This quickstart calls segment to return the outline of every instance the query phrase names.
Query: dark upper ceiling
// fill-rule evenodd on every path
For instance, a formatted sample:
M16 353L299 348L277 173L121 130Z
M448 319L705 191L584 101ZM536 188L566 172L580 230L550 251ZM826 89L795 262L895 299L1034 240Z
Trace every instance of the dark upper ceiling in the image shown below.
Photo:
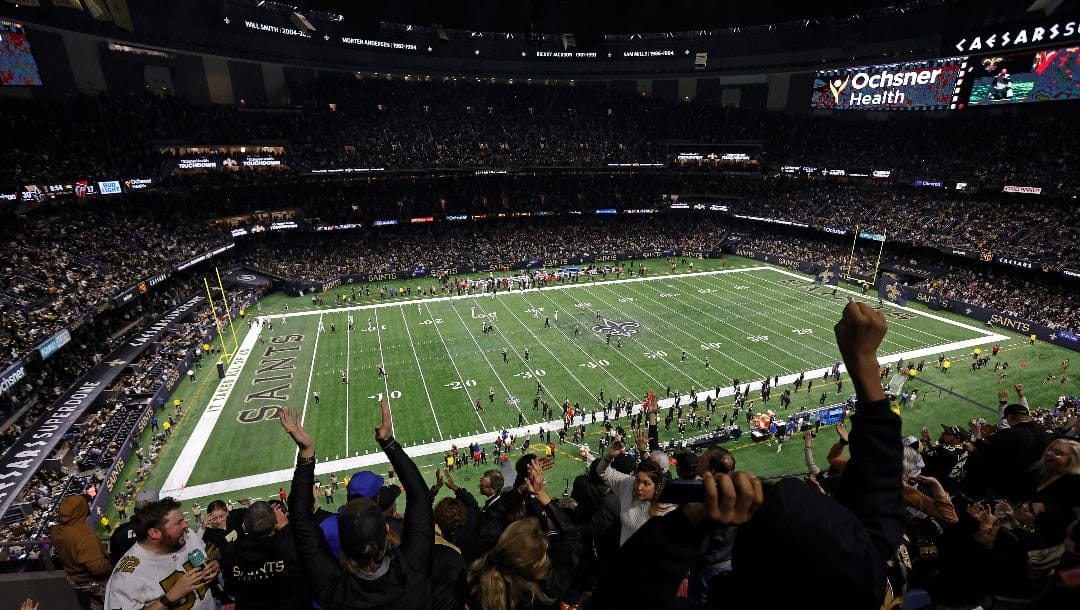
M847 17L857 12L899 4L963 4L973 0L860 0L747 0L731 1L709 0L351 0L280 0L306 9L325 10L344 15L346 24L363 27L386 21L416 25L429 25L436 23L448 28L479 31L524 32L536 29L546 33L572 32L582 34L682 31L775 23L811 18ZM982 5L994 0L982 0ZM1011 0L1014 5L1022 0Z

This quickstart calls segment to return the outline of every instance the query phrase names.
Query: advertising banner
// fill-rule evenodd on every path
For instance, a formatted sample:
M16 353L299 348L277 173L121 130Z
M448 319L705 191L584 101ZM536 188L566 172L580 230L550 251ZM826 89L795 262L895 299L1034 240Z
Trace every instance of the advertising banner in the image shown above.
M960 100L956 90L962 83L967 67L965 57L950 57L937 59L819 71L815 75L811 97L811 107L817 109L852 110L910 110L947 109L955 107Z
M9 390L13 389L20 381L24 379L26 375L25 362L21 360L10 366L0 374L0 396L7 394Z
M71 335L69 330L65 328L52 337L41 344L36 348L38 351L42 360L47 359L62 347L71 341Z
M195 296L171 311L130 340L121 345L73 386L30 426L23 433L0 462L0 515L5 514L23 487L60 443L62 438L84 411L98 399L103 391L117 379L129 364L139 359L143 352L163 336L170 326L190 315L206 298L202 296Z

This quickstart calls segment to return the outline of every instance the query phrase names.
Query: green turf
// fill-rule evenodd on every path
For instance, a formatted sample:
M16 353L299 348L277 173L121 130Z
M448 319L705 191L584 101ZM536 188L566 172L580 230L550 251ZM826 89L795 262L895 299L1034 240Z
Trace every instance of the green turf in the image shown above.
M691 388L729 387L733 376L745 382L828 366L839 357L831 331L847 298L772 269L709 275L700 271L764 266L756 262L732 259L695 261L695 273L680 265L675 274L636 282L587 281L562 288L447 301L429 298L406 304L412 297L364 300L379 307L352 311L357 329L348 333L346 311L334 311L332 294L324 295L327 305L312 307L310 297L269 296L259 308L273 319L275 329L256 345L187 484L194 485L291 468L294 448L270 414L282 402L302 410L322 461L375 452L372 431L377 422L379 394L391 395L396 436L408 446L517 426L520 409L533 431L540 425L531 405L539 379L545 387L542 395L556 410L565 398L592 408L600 388L607 397L627 396L639 400L648 391L685 393ZM1062 389L1040 381L1065 358L1061 349L1016 338L1004 343L1001 358L1011 362L1006 386L989 370L971 373L967 349L947 376L929 363L921 380L910 381L908 387L921 386L918 406L903 413L905 434L917 434L921 425L958 424L994 414L949 394L949 389L989 406L996 405L997 389L1025 382L1035 405L1050 405ZM981 333L886 306L890 329L880 353L886 355L978 337ZM160 487L217 383L216 375L204 368L197 382L178 389L188 409L147 483ZM792 439L781 453L744 438L726 445L735 451L739 466L767 475L804 471L800 439ZM562 445L553 480L568 480L584 469L575 446ZM816 408L821 389L828 389L830 402L848 397L850 383L837 395L834 383L823 386L818 378L814 392L796 394L794 408ZM617 323L637 322L636 332L608 342L594 312ZM228 497L272 495L285 482L231 490ZM474 490L480 472L467 469L458 473L459 483ZM835 434L825 430L815 448L821 463ZM495 313L495 333L481 334L481 318ZM429 476L441 454L417 457ZM602 426L590 424L588 443L595 448ZM978 328L978 323L950 314L928 312ZM290 313L307 312L279 324L286 303ZM319 406L310 399L314 388L323 394ZM730 398L721 401L720 413L731 410ZM378 376L377 364L384 363L389 377ZM485 409L480 414L471 407L478 397ZM779 409L776 391L768 408ZM495 402L489 403L488 388L495 390ZM502 348L508 349L508 363L502 362ZM317 332L320 315L326 331ZM340 382L343 369L350 383ZM375 331L367 331L369 315Z

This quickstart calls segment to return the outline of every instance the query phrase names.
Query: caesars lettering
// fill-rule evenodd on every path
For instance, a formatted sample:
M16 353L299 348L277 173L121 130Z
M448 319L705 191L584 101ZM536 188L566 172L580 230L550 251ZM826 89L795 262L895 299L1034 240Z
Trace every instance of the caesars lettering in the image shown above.
M955 48L962 52L1003 47L1017 47L1040 42L1045 39L1053 40L1059 37L1066 38L1071 37L1077 33L1077 22L1070 21L1063 23L1054 23L1047 27L1040 26L1032 28L1030 35L1026 28L1014 32L1006 31L999 34L995 33L988 36L977 36L969 42L966 38L955 44Z
M1030 331L1030 325L1026 322L1003 316L997 314L993 314L989 321L1000 326L1025 333Z

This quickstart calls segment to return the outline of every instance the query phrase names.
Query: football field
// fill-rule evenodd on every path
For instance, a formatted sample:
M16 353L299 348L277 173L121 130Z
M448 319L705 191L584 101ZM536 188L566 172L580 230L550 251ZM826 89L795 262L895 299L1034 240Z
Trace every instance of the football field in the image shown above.
M730 409L733 377L758 389L762 378L778 376L783 386L801 373L816 380L839 359L832 328L849 296L866 299L856 291L819 285L806 276L770 266L752 264L737 268L613 280L555 284L544 289L480 295L401 298L343 307L324 306L262 311L263 325L253 324L198 419L160 489L182 500L288 482L296 451L276 421L276 407L285 404L299 410L316 443L319 473L349 471L384 462L371 436L379 417L378 400L390 397L396 436L414 457L436 454L426 461L438 463L444 450L478 439L490 446L496 430L535 434L539 428L557 429L564 400L593 411L602 390L605 400L626 397L638 405L646 393L685 395L695 388L701 400L719 387L719 412ZM886 303L882 308L890 327L881 350L882 362L936 357L1009 338L976 325ZM793 396L795 409L818 407L819 392ZM546 401L556 412L556 421L544 421L533 400ZM850 395L850 383L838 395L834 384L824 384L833 403Z

